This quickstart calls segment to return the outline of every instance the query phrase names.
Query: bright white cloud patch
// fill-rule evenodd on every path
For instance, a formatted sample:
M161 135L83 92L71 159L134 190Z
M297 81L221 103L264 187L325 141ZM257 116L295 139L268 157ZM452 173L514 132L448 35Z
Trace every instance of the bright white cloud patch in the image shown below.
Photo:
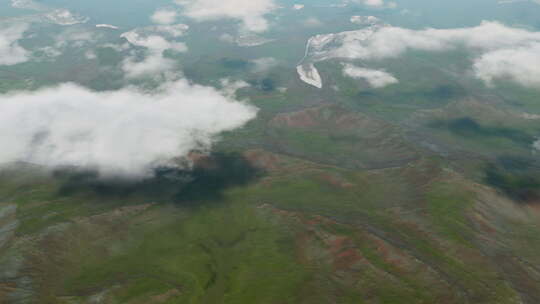
M468 28L414 30L390 26L376 25L360 30L331 34L319 35L311 38L308 44L305 61L314 62L334 58L344 58L368 60L375 60L398 57L410 50L437 51L448 51L466 48L476 56L473 63L475 75L489 84L494 78L505 78L526 86L540 86L540 69L538 64L540 60L540 32L534 32L523 29L509 27L497 22L482 22L479 26Z
M540 43L536 43L528 46L503 49L486 53L476 60L474 64L474 70L477 77L483 80L487 84L492 86L494 79L509 79L528 87L540 87Z
M162 8L164 9L159 9L156 11L154 13L151 17L151 19L154 23L167 25L169 24L173 24L176 20L177 16L177 12L175 10Z
M171 42L167 40L163 37L158 35L144 35L136 31L132 31L121 34L121 37L126 38L127 41L133 45L142 47L157 51L162 51L170 49L180 52L186 51L186 47L184 43L180 42Z
M19 41L23 36L24 32L28 29L28 25L24 24L18 24L7 26L0 24L0 65L12 65L24 62L28 60L29 52L19 45Z
M110 92L97 92L72 84L64 84L57 87L0 96L0 153L0 162L26 161L50 167L73 166L98 170L103 175L122 175L140 177L147 176L155 166L172 165L175 158L186 156L193 149L208 149L220 132L240 127L256 115L256 108L240 102L213 88L190 84L184 80L167 83L154 92L143 92L135 88L127 88Z
M175 2L184 7L183 14L198 21L203 21L223 19L236 19L241 21L245 30L256 32L262 32L268 30L268 22L265 15L278 7L273 0L229 0L225 1L221 0L176 0Z
M532 32L522 29L508 27L497 22L484 22L479 26L470 28L413 30L390 26L370 28L363 30L333 34L340 40L342 45L333 51L336 56L352 58L375 59L398 57L408 50L445 51L456 49L463 47L478 51L490 51L505 48L513 48L528 43L540 41L540 32Z
M381 70L377 70L358 67L351 64L345 64L343 70L344 75L357 79L364 79L371 87L376 88L381 88L393 84L398 83L398 80L391 74L385 71Z

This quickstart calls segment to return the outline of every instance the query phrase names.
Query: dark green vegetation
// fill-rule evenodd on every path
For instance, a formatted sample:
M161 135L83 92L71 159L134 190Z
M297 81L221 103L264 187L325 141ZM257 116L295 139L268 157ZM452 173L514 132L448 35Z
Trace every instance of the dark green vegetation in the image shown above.
M507 249L485 241L494 237L503 242L525 243L535 239L527 220L522 225L528 229L511 236L494 233L520 217L527 217L518 208L489 190L478 188L457 175L441 169L438 160L424 160L390 170L354 171L319 165L258 150L245 152L245 158L268 173L248 184L230 184L217 196L191 197L192 204L151 202L144 191L116 192L83 191L59 192L65 185L65 178L55 178L45 174L31 179L20 170L2 175L1 195L16 207L16 219L3 211L2 221L19 223L10 236L1 263L9 263L18 257L25 257L16 277L3 276L8 280L31 279L33 292L39 294L41 303L68 303L92 301L97 297L108 303L327 303L332 300L341 303L370 302L375 299L384 303L460 303L474 299L476 303L518 303L518 292L502 280L502 275L492 271L501 262L512 263L511 259L502 255ZM507 210L491 210L476 201L488 197ZM523 278L507 277L510 283L519 286ZM483 223L491 217L498 217L497 222ZM220 175L211 171L198 176ZM9 299L13 294L3 292L4 299ZM485 257L487 249L494 257ZM514 271L524 271L518 264ZM235 170L245 172L245 166ZM517 213L509 217L505 212Z
M101 197L106 199L123 198L137 198L138 200L183 203L196 203L220 199L224 190L230 187L245 185L254 180L262 173L259 169L255 168L238 153L214 153L209 156L202 157L193 169L156 168L152 177L141 180L133 180L120 178L104 178L99 176L97 172L80 172L76 170L57 170L52 175L63 183L58 190L58 196L81 195L88 195Z
M521 203L529 203L536 204L540 202L540 165L536 159L520 157L513 157L507 156L505 157L500 157L496 163L488 166L485 173L485 182L490 185L501 190L509 196Z
M531 147L535 139L532 135L530 135L525 132L518 129L513 129L504 127L486 126L482 126L474 120L468 117L462 117L464 118L459 118L448 121L438 121L430 123L429 126L435 128L446 128L452 133L459 136L472 138L475 139L496 138L498 137L510 140L516 144Z
M535 122L521 119L522 108L507 103L502 96L491 100L472 98L471 88L424 74L422 84L403 83L376 92L344 79L330 66L320 65L328 83L340 84L340 91L329 88L314 90L297 81L291 68L277 66L266 76L250 73L251 64L228 55L190 62L185 73L196 79L208 74L216 79L204 79L210 85L229 73L249 80L252 87L239 92L262 110L256 119L241 129L226 133L211 156L192 155L196 165L191 171L158 168L154 178L139 181L101 179L94 173L66 169L51 173L25 164L0 171L0 269L0 302L79 303L484 303L538 303L540 299L540 251L538 155L531 151L538 127Z

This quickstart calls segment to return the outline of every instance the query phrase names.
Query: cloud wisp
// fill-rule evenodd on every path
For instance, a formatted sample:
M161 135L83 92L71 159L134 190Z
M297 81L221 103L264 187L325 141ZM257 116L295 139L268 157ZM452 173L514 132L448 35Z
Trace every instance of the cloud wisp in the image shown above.
M74 84L64 84L31 92L18 92L0 96L0 144L4 147L0 153L0 163L24 161L52 168L67 166L96 170L103 176L148 177L157 166L177 166L176 160L185 156L194 149L208 150L219 133L240 127L256 115L256 108L236 100L227 93L213 88L190 84L185 79L167 83L155 91L147 92L131 87L109 92L96 92Z

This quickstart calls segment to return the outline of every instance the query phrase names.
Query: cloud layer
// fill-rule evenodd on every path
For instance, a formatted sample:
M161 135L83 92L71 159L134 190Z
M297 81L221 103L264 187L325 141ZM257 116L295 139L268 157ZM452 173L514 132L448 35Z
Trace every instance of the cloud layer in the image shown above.
M314 62L331 58L342 58L366 60L376 60L399 57L409 50L436 51L450 51L464 48L470 51L474 56L472 69L477 77L485 81L489 84L496 78L502 78L511 80L525 86L533 86L537 87L540 83L540 32L534 32L518 28L509 27L497 22L488 22L484 21L479 26L467 28L447 29L434 29L414 30L391 26L376 25L362 30L315 36L309 42L307 60Z
M74 84L63 84L57 87L0 96L0 143L3 147L0 151L0 162L25 161L52 167L69 166L97 169L103 175L147 176L155 166L171 165L175 158L185 156L193 149L208 149L220 132L240 127L256 115L255 108L235 100L228 95L212 88L189 84L185 79L165 84L155 92L143 92L135 88L127 88L110 92L95 92Z

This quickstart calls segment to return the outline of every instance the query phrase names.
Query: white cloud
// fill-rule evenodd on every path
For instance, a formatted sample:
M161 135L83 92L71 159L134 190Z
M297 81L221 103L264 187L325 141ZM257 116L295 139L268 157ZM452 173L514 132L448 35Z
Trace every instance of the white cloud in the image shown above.
M244 81L239 80L235 81L231 81L233 80L226 78L224 78L219 80L222 88L221 92L226 96L230 98L235 98L236 92L240 89L249 87L249 84Z
M509 79L528 87L540 87L540 43L536 43L529 46L503 49L486 53L476 60L473 67L477 77L482 80L488 85L492 85L495 79Z
M148 35L144 35L136 31L125 32L120 36L124 38L131 44L137 46L143 47L149 49L153 51L163 51L169 49L171 49L179 52L183 52L187 50L185 44L181 42L173 42L169 41L161 36L152 34Z
M166 83L155 91L147 92L131 87L109 92L96 92L74 84L63 84L57 87L41 89L33 92L20 92L0 96L0 151L0 162L26 161L50 167L69 166L96 169L103 175L147 176L155 166L172 165L173 159L185 156L193 149L209 149L220 132L240 127L256 115L255 108L232 98L213 88L190 84L184 80Z
M304 8L305 6L302 4L294 4L293 7L294 10L300 10Z
M251 61L253 62L254 66L252 70L257 73L267 72L267 71L276 66L277 66L278 62L275 58L269 57L262 57L264 58L259 58Z
M164 57L161 53L153 52L149 53L151 54L146 55L144 59L140 60L135 56L131 56L124 59L122 63L122 69L126 75L124 75L128 78L153 77L164 75L168 75L178 68L175 61L171 59Z
M343 73L345 75L357 79L364 79L371 87L376 88L381 88L393 84L398 83L398 81L393 75L386 72L387 71L363 68L355 66L351 64L344 64Z
M188 49L185 44L181 42L172 42L150 31L136 30L124 33L120 36L125 38L131 45L141 47L146 49L143 55L145 57L141 60L134 54L124 59L122 64L122 68L128 78L133 78L153 76L157 76L164 73L166 74L171 73L176 69L176 65L174 61L164 56L164 52L167 50L171 50L177 52L184 52Z
M178 13L174 10L165 8L161 8L161 9L156 10L152 16L151 15L151 19L154 23L166 25L173 24L175 21L177 17Z
M414 30L390 26L375 25L361 30L315 36L311 38L307 48L308 52L305 60L313 62L334 58L344 58L368 60L375 60L398 57L410 50L437 51L449 51L464 48L468 49L475 57L473 65L475 73L479 78L489 83L495 78L505 77L526 86L538 86L540 82L540 73L537 68L540 61L539 47L540 43L540 32L534 32L523 29L509 27L497 22L488 22L484 21L479 26L467 28L447 29L434 29Z
M176 3L184 7L183 14L198 21L205 21L223 19L236 19L241 21L244 29L248 31L257 32L262 32L267 30L269 25L265 15L278 7L273 0L229 0L225 1L221 0L175 0Z
M356 31L344 32L336 34L320 35L314 38L321 44L315 47L319 49L329 46L331 41L336 42L340 45L331 50L333 56L349 58L374 59L397 57L409 50L444 51L465 47L479 51L486 51L519 46L531 42L540 41L540 32L532 32L522 29L508 27L497 22L483 22L478 26L469 28L447 29L437 29L413 30L390 26L373 27Z
M23 37L23 35L28 28L28 24L13 24L15 25L2 26L0 29L0 65L12 65L24 62L29 59L29 53L27 50L20 46L18 41Z

